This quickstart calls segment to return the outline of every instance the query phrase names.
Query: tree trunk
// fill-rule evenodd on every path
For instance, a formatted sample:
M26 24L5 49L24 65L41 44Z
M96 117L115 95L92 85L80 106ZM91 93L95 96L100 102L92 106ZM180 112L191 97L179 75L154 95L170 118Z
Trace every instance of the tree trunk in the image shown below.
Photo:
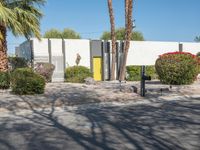
M126 25L125 34L125 43L124 54L123 61L121 65L120 74L119 80L122 81L126 80L125 79L126 68L126 64L127 60L128 52L130 45L131 35L133 27L131 26L133 26L132 21L133 3L133 0L125 0L125 25L126 23L125 27Z
M4 72L8 71L8 63L7 52L7 48L6 33L7 31L5 25L0 24L0 31L2 35L2 38L0 38L0 72Z
M115 68L116 64L116 44L115 29L115 22L113 8L112 4L112 0L108 0L109 15L110 17L111 30L112 46L112 58L111 73L111 80L115 80L115 70L116 66Z

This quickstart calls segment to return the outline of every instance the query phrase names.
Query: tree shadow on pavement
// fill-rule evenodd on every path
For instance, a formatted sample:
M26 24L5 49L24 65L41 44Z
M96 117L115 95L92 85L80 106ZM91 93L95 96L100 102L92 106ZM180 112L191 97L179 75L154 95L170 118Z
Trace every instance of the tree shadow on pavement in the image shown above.
M29 106L31 113L27 114L20 114L13 111L14 118L9 120L1 119L0 132L0 148L15 150L15 149L26 150L61 150L65 149L110 150L126 149L135 150L151 149L158 150L162 149L165 150L183 150L185 149L198 150L200 147L199 141L200 137L200 102L196 99L183 99L178 101L160 102L148 104L106 107L97 106L83 107L79 106L75 109L67 109L60 113L55 111L55 100L51 104L51 108L47 110L45 109L37 109L24 97L21 99Z

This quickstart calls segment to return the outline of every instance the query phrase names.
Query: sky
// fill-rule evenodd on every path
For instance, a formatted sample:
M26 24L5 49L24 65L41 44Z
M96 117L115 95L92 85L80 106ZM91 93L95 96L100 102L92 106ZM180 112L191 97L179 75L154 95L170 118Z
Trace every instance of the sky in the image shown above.
M200 0L134 0L133 17L135 21L136 28L134 29L143 33L145 40L154 41L166 41L189 42L193 42L196 35L200 35ZM44 16L41 20L41 33L44 34L48 29L55 28L61 30L65 28L69 28L73 29L80 34L82 38L87 39L99 39L103 32L110 30L109 14L108 13L107 0L47 0L45 6L41 7ZM116 27L124 27L124 0L113 0L113 4L115 16L115 21ZM20 37L14 37L9 31L7 41L8 39L8 53L11 54L15 52L14 48L27 39Z

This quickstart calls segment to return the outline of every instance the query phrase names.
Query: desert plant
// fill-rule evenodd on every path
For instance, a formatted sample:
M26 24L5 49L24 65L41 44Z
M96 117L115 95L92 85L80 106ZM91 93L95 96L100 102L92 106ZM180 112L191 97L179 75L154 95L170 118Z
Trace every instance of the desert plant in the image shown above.
M16 94L22 95L31 94L40 94L44 93L45 83L45 79L41 76L35 73L34 72L32 69L28 68L19 68L12 72L11 77L11 84L12 92Z
M131 65L129 66L127 66L126 69L127 75L127 79L125 80L132 81L140 81L141 79L141 66L137 66ZM157 79L157 75L156 73L155 66L146 66L146 75L152 76L150 77L153 79Z
M10 86L10 74L7 72L0 72L0 89L8 89Z
M28 62L25 58L19 57L10 57L8 58L9 62L10 66L11 66L11 70L14 70L18 68L24 68L28 67Z
M200 58L200 52L199 52L195 55L198 55L196 56Z
M198 71L198 60L196 56L186 52L174 52L170 53L167 53L162 55L157 59L155 67L156 67L156 70L162 83L169 84L181 85L182 84L189 84L193 83L196 78Z
M87 67L81 66L74 66L72 67L68 67L65 72L66 82L79 83L83 83L85 78L93 76L92 75L90 71Z
M46 82L51 82L52 77L54 69L55 69L55 66L53 64L47 63L36 63L35 68L34 66L34 71L38 74L44 77Z

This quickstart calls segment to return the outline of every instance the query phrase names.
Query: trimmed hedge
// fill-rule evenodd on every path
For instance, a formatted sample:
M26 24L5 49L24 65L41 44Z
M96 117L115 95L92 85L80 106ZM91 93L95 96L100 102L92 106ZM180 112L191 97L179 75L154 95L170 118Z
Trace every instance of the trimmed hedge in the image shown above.
M83 80L88 77L92 77L92 74L88 68L83 66L74 66L72 67L68 67L65 72L66 83L67 82L78 83L82 83L86 82Z
M155 67L156 67L156 70L162 83L167 84L181 85L184 84L190 84L194 82L197 76L198 72L198 60L196 56L186 52L175 52L171 53L167 53L162 55L157 59Z
M12 72L11 77L11 85L12 91L16 94L22 95L33 94L40 94L44 93L45 83L45 79L41 76L35 73L34 72L32 69L28 68L19 68Z
M10 57L8 58L11 68L11 70L14 70L18 68L24 68L28 67L28 62L25 58L19 57Z
M141 79L141 66L137 66L131 65L126 67L127 75L127 81L140 81ZM155 66L146 66L146 75L150 75L152 79L157 79L157 75L156 73Z
M35 66L35 67L34 71L38 74L44 77L46 82L51 82L54 69L55 69L55 66L53 64L47 63L37 63Z
M10 74L7 72L0 72L0 89L8 89L10 86Z

